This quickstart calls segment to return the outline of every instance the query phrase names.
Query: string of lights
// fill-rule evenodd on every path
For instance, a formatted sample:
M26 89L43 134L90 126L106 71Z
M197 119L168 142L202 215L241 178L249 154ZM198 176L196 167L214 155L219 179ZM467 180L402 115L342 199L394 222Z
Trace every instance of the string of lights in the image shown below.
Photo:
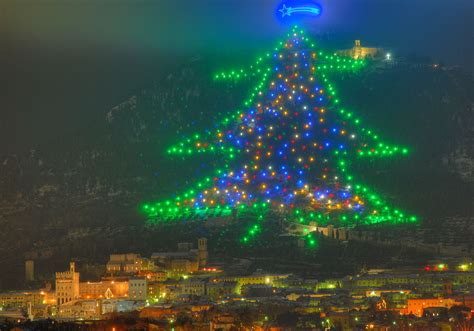
M195 219L216 216L254 214L256 222L241 240L246 243L261 231L260 223L270 210L296 222L302 223L333 224L337 226L349 226L360 224L415 222L416 218L388 205L384 199L363 184L357 182L350 170L351 162L359 158L376 157L389 157L408 154L408 149L383 142L374 130L364 127L360 118L342 106L334 86L327 77L330 72L357 71L366 65L364 61L316 51L316 47L300 28L294 27L286 40L281 42L274 50L259 58L251 68L219 73L213 77L217 80L241 80L255 77L258 81L240 110L224 118L217 130L201 134L194 134L168 149L168 155L188 156L197 153L215 153L222 159L222 167L216 170L214 175L198 182L195 186L172 200L143 204L142 209L148 218L158 221L175 220L184 218ZM308 245L316 245L313 236L308 233L307 238Z

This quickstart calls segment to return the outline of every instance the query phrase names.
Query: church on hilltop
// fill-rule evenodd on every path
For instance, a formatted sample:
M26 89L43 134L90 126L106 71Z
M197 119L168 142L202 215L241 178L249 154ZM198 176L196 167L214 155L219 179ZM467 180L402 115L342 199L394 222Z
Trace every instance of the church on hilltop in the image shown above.
M348 56L354 59L377 58L384 56L384 50L381 48L369 47L365 47L361 45L361 40L356 40L354 41L354 45L351 49L341 50L335 52L339 55Z

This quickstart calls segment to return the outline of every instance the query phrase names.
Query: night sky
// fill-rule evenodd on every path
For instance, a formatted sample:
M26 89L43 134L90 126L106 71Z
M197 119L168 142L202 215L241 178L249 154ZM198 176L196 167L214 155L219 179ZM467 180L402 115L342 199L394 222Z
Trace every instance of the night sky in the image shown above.
M231 53L236 50L255 54L273 44L287 28L276 20L274 12L280 1L270 0L157 0L153 1L135 0L1 0L0 5L0 64L1 68L0 91L0 152L11 152L37 144L44 144L84 129L92 122L103 120L106 111L136 90L145 86L166 69L165 63L179 54ZM320 0L325 12L322 17L306 22L306 27L316 33L325 33L336 36L342 47L349 48L353 39L360 38L368 45L388 47L401 55L415 54L429 56L444 63L460 65L473 72L474 9L472 0Z

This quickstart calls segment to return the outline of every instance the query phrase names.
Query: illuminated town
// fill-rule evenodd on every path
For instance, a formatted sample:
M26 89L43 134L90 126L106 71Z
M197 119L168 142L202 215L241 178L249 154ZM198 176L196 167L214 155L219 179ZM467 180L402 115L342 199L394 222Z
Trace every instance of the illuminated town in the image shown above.
M176 251L155 253L147 258L135 253L112 254L106 265L99 266L103 273L94 279L82 279L80 271L82 265L73 262L51 276L52 280L42 288L0 293L1 317L7 321L4 325L23 324L28 318L30 325L45 326L53 323L82 326L92 330L127 330L133 327L154 330L185 329L214 330L252 329L257 330L284 330L288 328L353 330L358 329L421 329L428 326L443 329L469 330L459 328L464 321L469 319L474 308L474 269L472 260L458 259L447 259L443 261L428 261L427 265L418 268L380 269L367 269L355 274L339 278L304 278L293 273L278 274L259 269L250 271L251 260L219 261L208 254L206 238L199 238L196 243L177 243ZM30 284L35 281L34 262L28 259L25 263L25 281Z
M388 1L339 2L294 0L276 1L163 1L61 4L40 0L33 5L8 4L5 36L0 28L0 41L6 41L6 52L0 52L0 63L5 63L6 99L0 118L0 330L209 331L353 331L474 331L474 135L472 58L465 35L473 20L463 19L469 5L466 0L453 4L453 17L439 11L446 5L437 0L432 5L440 22L426 20L427 7L414 3L402 4L413 12L393 15L401 9Z

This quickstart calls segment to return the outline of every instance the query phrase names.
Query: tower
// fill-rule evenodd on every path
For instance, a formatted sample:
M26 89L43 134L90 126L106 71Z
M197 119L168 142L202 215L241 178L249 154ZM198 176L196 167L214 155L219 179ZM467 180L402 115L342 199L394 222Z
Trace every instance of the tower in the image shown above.
M57 303L60 305L73 300L79 298L79 273L75 269L75 263L70 261L70 267L69 271L61 272L56 272L56 291Z
M207 247L207 239L205 238L199 238L198 241L198 255L199 267L203 267L207 265L208 254Z
M362 54L361 40L355 40L355 42L353 50L353 58L355 59L359 59L363 57Z
M26 282L30 282L34 281L34 261L32 260L26 260L25 263L25 278Z

